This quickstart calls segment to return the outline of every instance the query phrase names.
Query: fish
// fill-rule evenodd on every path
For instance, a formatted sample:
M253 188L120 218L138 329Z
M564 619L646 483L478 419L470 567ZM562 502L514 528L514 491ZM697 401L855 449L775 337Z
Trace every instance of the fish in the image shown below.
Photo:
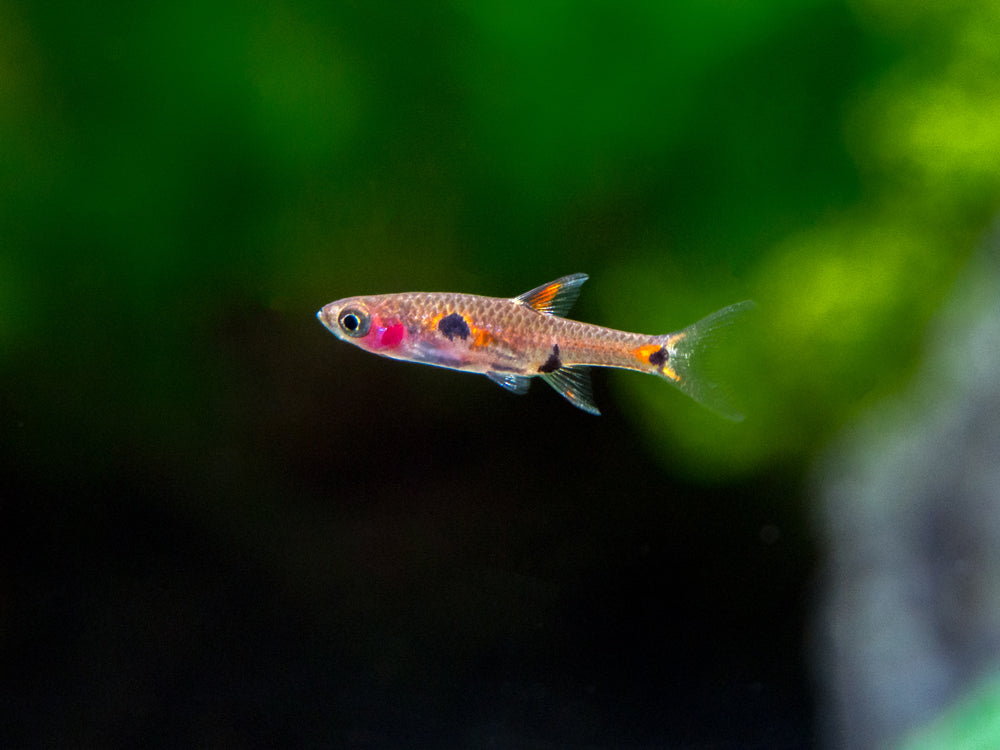
M728 306L677 332L659 335L632 333L565 318L589 276L578 273L559 278L511 299L468 294L415 292L351 297L331 302L317 311L317 318L336 338L383 357L482 374L512 393L525 394L534 378L543 380L573 405L591 414L599 415L591 387L590 368L603 366L657 375L721 416L737 422L743 418L727 392L704 372L702 357L728 327L755 304L748 300Z

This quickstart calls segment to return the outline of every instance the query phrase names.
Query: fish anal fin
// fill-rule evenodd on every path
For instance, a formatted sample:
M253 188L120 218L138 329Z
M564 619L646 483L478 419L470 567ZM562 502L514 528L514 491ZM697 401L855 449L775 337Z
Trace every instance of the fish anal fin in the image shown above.
M589 367L583 366L569 366L560 368L552 372L539 375L543 380L575 406L591 414L600 415L600 411L595 404L593 399Z
M520 395L526 394L529 389L531 380L530 376L522 376L514 374L495 371L490 371L485 374L494 382L513 393Z
M579 273L562 277L516 297L515 301L528 306L541 313L552 315L565 315L572 307L579 295L581 286L588 278L587 274Z

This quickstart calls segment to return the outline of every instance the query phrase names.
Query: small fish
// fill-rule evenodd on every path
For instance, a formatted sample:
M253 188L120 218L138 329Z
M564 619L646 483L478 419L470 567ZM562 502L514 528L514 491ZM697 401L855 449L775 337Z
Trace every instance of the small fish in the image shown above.
M588 276L573 273L513 298L497 298L468 294L419 292L345 298L324 306L316 315L323 325L338 338L366 350L390 358L483 374L513 393L522 394L528 390L532 377L540 377L570 402L588 413L601 414L593 401L589 372L591 366L620 368L658 375L727 419L743 419L720 388L702 375L699 355L719 332L754 304L750 300L731 305L678 332L661 335L646 335L616 330L560 317L570 310Z

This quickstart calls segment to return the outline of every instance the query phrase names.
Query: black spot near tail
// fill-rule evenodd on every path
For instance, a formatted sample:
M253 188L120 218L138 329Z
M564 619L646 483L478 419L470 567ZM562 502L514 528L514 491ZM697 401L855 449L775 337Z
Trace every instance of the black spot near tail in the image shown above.
M451 313L440 320L438 324L438 328L449 340L453 340L456 336L464 340L470 336L470 329L466 320L458 313Z
M538 368L538 371L542 373L550 373L555 371L562 367L562 363L559 356L559 348L557 344L553 346L553 351L545 363Z
M659 349L651 353L648 358L649 363L660 368L665 364L669 357L669 353L664 347L660 347Z

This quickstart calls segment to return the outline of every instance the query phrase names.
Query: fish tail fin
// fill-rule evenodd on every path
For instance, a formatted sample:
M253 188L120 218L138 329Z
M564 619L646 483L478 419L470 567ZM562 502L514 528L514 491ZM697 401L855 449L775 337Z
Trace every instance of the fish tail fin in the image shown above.
M696 401L720 415L734 421L741 421L743 416L735 401L733 393L723 385L725 378L719 378L721 366L716 366L715 350L718 344L732 334L732 325L745 313L756 306L752 301L744 301L728 306L679 331L659 338L667 355L658 370L659 374Z

